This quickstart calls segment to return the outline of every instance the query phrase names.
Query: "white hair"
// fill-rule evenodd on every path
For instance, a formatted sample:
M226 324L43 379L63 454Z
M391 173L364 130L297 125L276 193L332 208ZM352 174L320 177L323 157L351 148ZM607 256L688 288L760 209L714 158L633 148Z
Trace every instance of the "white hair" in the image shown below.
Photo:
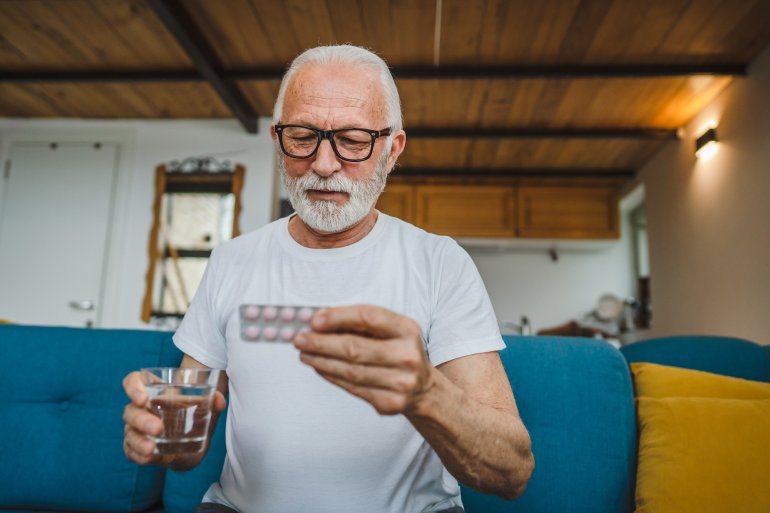
M348 64L352 66L366 66L376 71L385 97L387 120L388 125L394 132L402 129L403 125L399 93L392 75L385 61L370 50L349 44L320 46L306 50L294 59L287 71L283 77L273 111L273 120L276 124L280 122L286 89L291 80L300 68L309 64L327 65L332 64Z

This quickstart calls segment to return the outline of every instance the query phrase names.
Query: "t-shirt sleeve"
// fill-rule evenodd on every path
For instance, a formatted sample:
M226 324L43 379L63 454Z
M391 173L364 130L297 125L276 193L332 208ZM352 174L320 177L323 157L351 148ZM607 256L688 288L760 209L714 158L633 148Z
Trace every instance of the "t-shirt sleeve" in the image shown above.
M433 308L427 343L428 355L434 366L457 358L474 354L501 350L505 347L492 305L480 275L469 255L455 242L450 240L445 247L434 277L434 295Z
M215 249L212 253L200 284L184 317L173 337L174 344L186 354L208 367L224 369L227 363L226 338L224 334L224 329L217 313L217 293L221 284L217 279L217 250Z

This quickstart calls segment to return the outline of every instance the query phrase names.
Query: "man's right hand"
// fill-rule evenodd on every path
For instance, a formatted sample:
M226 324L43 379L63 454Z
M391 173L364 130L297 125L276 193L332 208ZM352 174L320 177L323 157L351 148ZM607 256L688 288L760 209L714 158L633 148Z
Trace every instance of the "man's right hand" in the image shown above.
M123 381L123 387L130 401L124 409L123 419L125 423L123 448L128 459L139 464L156 464L181 470L192 468L200 463L206 451L193 454L167 455L158 454L156 450L156 443L149 437L161 435L164 423L147 409L148 396L140 372L136 371L128 374ZM211 424L209 434L213 432L218 415L226 406L226 399L221 389L215 392L213 404ZM198 362L185 355L181 367L203 367Z
M156 443L149 437L161 435L163 428L162 420L147 410L148 395L140 372L135 371L128 374L123 381L123 387L131 402L124 409L123 419L125 423L123 448L125 453L129 460L139 464L161 464L165 463L163 455L157 454L156 449Z

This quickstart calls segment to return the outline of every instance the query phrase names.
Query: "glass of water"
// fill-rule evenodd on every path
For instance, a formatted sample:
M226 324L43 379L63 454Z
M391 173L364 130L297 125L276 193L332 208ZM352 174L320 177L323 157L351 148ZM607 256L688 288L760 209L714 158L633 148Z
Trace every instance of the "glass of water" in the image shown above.
M151 437L156 443L156 451L161 454L188 454L200 452L204 449L209 430L214 396L219 381L220 369L158 367L140 369L149 398L147 405L148 410L162 420L164 428L162 433L156 437Z

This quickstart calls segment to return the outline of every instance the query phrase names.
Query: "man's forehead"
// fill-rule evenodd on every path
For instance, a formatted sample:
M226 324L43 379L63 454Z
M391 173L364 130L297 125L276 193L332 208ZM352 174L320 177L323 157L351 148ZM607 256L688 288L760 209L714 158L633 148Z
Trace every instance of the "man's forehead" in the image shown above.
M357 109L364 108L371 104L370 99L364 95L350 95L343 92L330 91L329 94L317 94L313 92L297 95L297 101L300 105L324 107L349 108Z
M329 100L357 100L362 102L375 95L377 85L375 80L363 73L353 73L344 68L336 73L330 68L313 67L306 69L301 69L290 82L287 94Z
M284 100L284 110L303 109L340 109L344 111L371 111L375 113L382 110L384 103L383 95L376 76L358 68L354 69L338 65L315 65L300 69L292 79L287 88Z

